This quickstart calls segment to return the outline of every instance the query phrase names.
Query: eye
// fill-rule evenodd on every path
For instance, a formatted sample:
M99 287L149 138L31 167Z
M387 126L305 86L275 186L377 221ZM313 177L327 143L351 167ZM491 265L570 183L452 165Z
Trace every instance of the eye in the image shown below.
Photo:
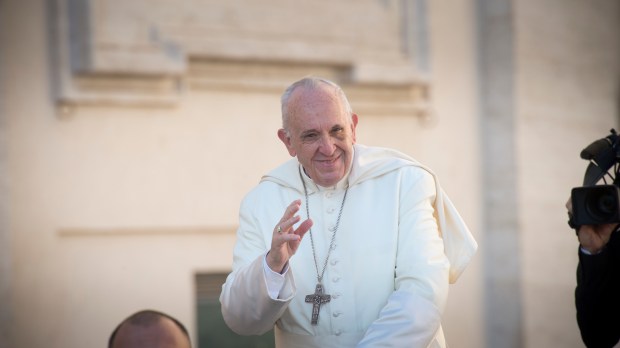
M338 126L336 126L331 129L331 134L335 136L341 135L344 131L344 127Z
M301 138L302 138L302 141L310 141L315 140L318 136L318 134L316 133L305 133L307 134L303 134Z

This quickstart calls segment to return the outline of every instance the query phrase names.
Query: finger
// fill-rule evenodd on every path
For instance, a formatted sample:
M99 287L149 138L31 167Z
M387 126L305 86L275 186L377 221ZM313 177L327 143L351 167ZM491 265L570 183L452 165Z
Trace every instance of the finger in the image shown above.
M289 229L296 223L301 219L294 215L300 210L301 200L294 200L287 208L283 216L280 220L278 225L275 228L275 232L278 232L278 234L289 233Z
M572 213L572 200L573 199L569 198L566 203L565 206L570 213Z
M313 223L312 220L308 219L304 221L295 229L295 230L290 233L284 234L282 236L282 240L285 242L300 242L303 237L310 229Z
M303 221L294 232L294 234L299 236L301 239L305 234L305 233L309 231L313 224L313 221L310 219L306 219L308 220Z
M300 224L297 229L291 232L293 233L288 233L284 235L282 235L282 238L283 242L300 242L303 237L310 229L313 223L311 219L307 219Z
M295 200L287 207L283 216L281 220L279 221L283 222L289 219L295 215L300 208L301 202L301 200Z
M288 234L284 234L280 235L280 238L281 244L279 245L284 244L290 242L296 242L301 240L301 237L298 235L294 233L286 233Z
M297 215L289 219L284 221L282 221L275 227L274 234L281 235L288 234L291 232L293 225L300 221L301 218Z

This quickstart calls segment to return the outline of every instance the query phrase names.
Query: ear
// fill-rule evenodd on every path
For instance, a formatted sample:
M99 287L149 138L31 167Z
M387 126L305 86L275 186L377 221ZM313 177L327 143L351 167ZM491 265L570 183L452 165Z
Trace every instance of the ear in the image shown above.
M358 123L358 115L356 114L352 114L351 120L352 118L351 128L352 134L352 138L354 145L356 142L356 127Z
M287 149L290 155L290 156L294 157L296 156L296 152L293 147L292 144L291 140L287 133L284 129L279 129L277 133L279 139L283 142Z

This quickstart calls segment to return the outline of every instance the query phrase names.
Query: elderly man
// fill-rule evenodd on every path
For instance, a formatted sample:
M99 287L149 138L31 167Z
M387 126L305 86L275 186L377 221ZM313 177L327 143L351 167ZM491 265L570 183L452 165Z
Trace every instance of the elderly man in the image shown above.
M456 211L439 186L433 173L412 159L394 150L366 147L356 143L357 116L352 110L342 89L332 81L310 77L293 83L282 95L282 127L277 134L293 158L268 174L242 201L232 271L222 288L220 299L224 318L228 326L237 333L246 335L261 334L275 327L276 347L445 347L445 342L441 326L441 315L447 299L449 282L456 279L476 250L477 245Z

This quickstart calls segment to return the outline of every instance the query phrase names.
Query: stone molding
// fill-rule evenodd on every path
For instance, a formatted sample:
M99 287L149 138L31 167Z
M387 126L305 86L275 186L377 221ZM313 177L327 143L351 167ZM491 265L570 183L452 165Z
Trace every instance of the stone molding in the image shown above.
M281 90L294 80L309 74L328 77L364 98L357 102L358 106L379 114L427 115L431 89L428 71L421 71L415 43L423 32L410 23L426 16L419 11L424 0L303 1L271 0L267 3L250 1L232 2L225 0L182 2L159 0L54 0L49 12L50 17L54 63L57 67L56 86L56 101L64 112L70 112L72 105L106 105L167 107L176 105L188 88L247 89L270 91Z
M152 236L156 235L161 236L172 235L170 236L189 235L213 235L215 234L234 235L236 231L236 226L172 226L166 227L144 226L138 227L107 227L103 228L89 227L78 227L62 228L56 231L58 237L65 238L96 237L110 237L133 236Z

